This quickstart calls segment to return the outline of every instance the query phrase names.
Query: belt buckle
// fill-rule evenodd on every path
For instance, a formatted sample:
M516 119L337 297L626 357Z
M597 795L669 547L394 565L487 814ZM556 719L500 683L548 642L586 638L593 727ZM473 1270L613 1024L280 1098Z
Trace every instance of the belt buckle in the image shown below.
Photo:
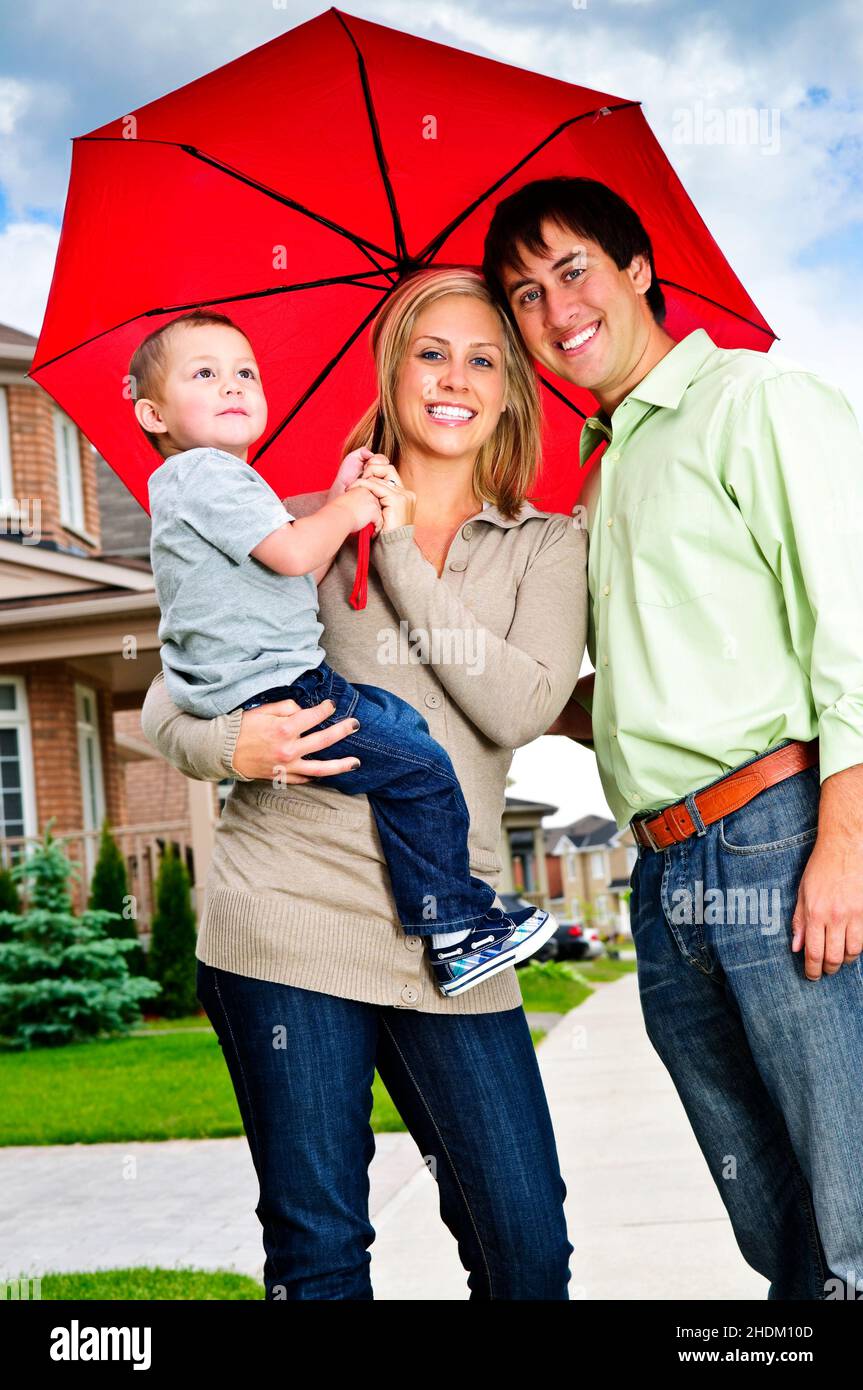
M662 847L657 844L649 827L647 818L643 818L637 822L648 843L649 848L654 852L660 852Z

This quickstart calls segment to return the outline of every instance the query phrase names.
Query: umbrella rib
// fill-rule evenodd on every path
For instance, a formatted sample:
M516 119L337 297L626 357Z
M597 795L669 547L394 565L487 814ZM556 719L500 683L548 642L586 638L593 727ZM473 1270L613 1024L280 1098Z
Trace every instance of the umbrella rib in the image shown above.
M335 277L285 286L277 286L267 289L226 296L217 296L174 305L154 307L143 311L109 327L38 365L24 375L31 376L33 371L42 371L71 354L84 348L104 337L141 319L167 313L175 313L185 310L259 298L308 289L346 284L377 291L380 287L364 283L367 277L381 273L386 275L386 271L376 272L368 271L356 276ZM388 275L387 283L393 285Z
M318 389L364 330L370 324L386 301L395 290L396 285L384 292L380 301L362 321L310 384L288 413L250 461L253 465L257 465L259 459Z
M585 412L583 411L571 401L555 386L539 373L539 379L546 388L561 401L584 420L588 418Z
M437 254L443 244L452 234L476 209L567 128L590 117L598 117L600 113L610 114L640 106L640 101L618 103L610 107L597 108L565 121L554 130L481 194L432 239L416 258L417 261L427 261Z
M398 259L393 253L360 236L321 214L315 212L286 195L282 194L230 165L207 154L193 146L173 141L144 139L135 142L167 145L178 149L258 191L324 226L353 243L379 270L384 270L371 253L372 251L393 261ZM79 139L89 141L116 141L117 137L99 136L84 136Z
M778 337L769 327L765 327L755 322L751 319L731 309L719 302L699 292L661 277L657 277L660 284L700 299L734 317L777 341Z
M392 217L395 242L399 260L408 260L408 254L405 239L394 191L389 176L387 163L385 158L380 130L372 98L370 85L364 57L357 41L345 22L345 18L338 10L334 10L335 15L352 43L356 55L365 104L380 174Z

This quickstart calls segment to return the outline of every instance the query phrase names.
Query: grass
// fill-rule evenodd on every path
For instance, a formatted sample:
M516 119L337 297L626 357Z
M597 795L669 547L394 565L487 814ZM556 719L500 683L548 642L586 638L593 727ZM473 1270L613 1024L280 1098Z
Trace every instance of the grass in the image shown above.
M37 1287L42 1301L108 1300L112 1301L145 1300L233 1301L242 1300L264 1300L263 1285L251 1277L230 1271L134 1267L102 1270L91 1272L45 1274Z
M219 1043L204 1013L177 1019L146 1019L135 1035L63 1047L0 1053L0 1146L233 1137L243 1134L242 1122ZM592 993L592 982L614 979L634 968L633 963L603 959L585 963L532 963L517 972L527 1012L568 1012ZM403 1131L405 1127L377 1072L373 1082L372 1128L376 1133ZM545 1037L545 1029L530 1029L535 1046Z

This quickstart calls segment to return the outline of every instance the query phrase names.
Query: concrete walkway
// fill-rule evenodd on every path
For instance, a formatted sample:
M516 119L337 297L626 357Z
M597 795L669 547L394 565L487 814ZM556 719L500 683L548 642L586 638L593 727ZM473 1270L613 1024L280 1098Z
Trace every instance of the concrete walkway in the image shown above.
M672 1085L644 1034L634 975L603 986L581 1006L561 1019L540 1045L538 1056L549 1100L566 1184L568 1228L574 1247L571 1299L766 1298L767 1285L740 1257L724 1211ZM261 1278L263 1254L255 1207L259 1192L245 1138L139 1143L0 1148L0 1277L139 1265L232 1268ZM436 1186L408 1134L379 1134L371 1170L370 1212L377 1234L371 1249L373 1286L378 1300L464 1300L469 1292L454 1241L439 1217Z

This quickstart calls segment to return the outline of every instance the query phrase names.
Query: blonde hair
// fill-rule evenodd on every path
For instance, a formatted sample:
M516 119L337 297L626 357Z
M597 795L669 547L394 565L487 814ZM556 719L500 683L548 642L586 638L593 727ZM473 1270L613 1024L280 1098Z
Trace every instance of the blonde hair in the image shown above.
M519 336L481 275L469 269L432 269L416 272L399 285L372 325L371 339L380 395L351 430L342 447L345 453L360 447L371 447L379 410L383 416L378 448L396 468L406 441L399 422L395 402L397 382L418 317L427 306L450 294L471 295L493 310L501 326L503 341L504 386L507 404L491 437L481 446L474 465L473 488L479 498L493 503L508 520L514 518L535 478L541 455L541 409L533 364Z

